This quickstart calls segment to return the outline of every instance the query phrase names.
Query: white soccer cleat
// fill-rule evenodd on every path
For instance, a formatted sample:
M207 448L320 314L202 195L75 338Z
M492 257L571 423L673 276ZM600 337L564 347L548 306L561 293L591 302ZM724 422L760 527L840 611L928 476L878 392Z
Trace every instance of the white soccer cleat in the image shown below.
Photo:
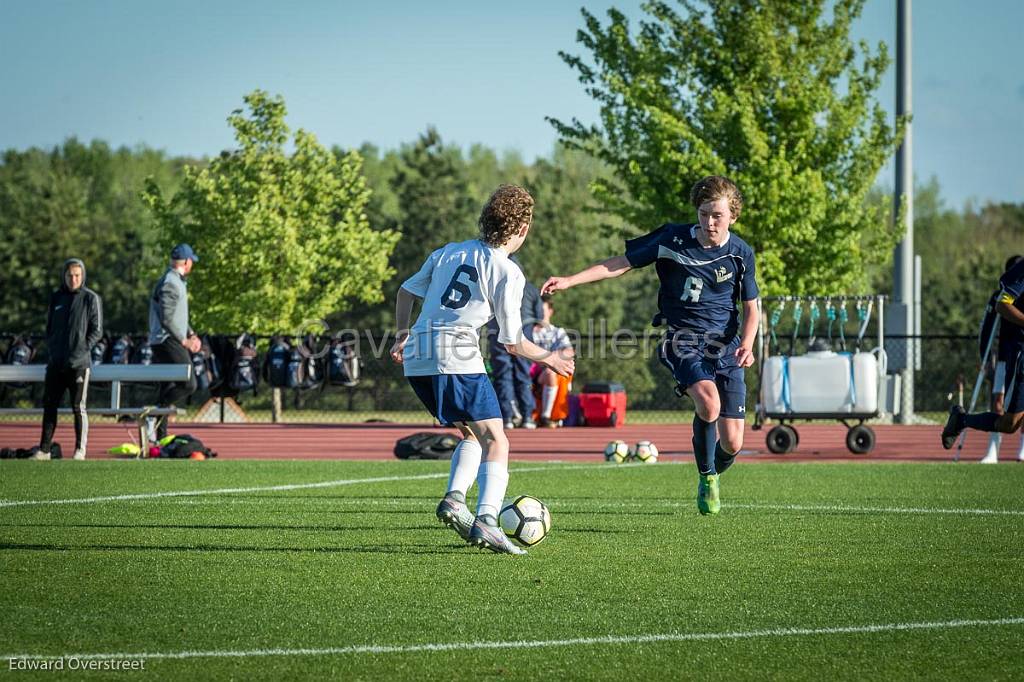
M44 452L38 449L29 459L36 460L50 460L52 455L48 452Z
M439 521L456 532L464 541L469 541L471 528L474 520L474 516L465 503L445 496L439 504L436 511L436 515Z
M73 460L81 461L86 459L86 453L84 449L79 449L74 452L73 456Z
M468 541L471 544L482 549L487 549L496 553L504 553L516 555L526 555L526 551L515 546L506 535L504 531L494 523L487 523L478 516L472 526Z
M978 463L985 464L993 464L998 463L998 457L997 453L993 452L988 452Z

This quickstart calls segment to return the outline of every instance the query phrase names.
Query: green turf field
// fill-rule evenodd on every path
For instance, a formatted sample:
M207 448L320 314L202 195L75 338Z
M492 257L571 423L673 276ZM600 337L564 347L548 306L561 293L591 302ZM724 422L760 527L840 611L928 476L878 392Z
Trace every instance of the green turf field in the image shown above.
M54 462L0 461L0 677L57 679L53 673L10 672L10 655L93 655L92 664L127 655L142 656L146 672L96 672L94 677L148 675L153 679L633 679L1019 679L1024 662L1024 466L985 467L945 464L740 464L722 478L723 514L713 519L697 515L693 466L516 464L509 492L534 494L550 504L555 529L528 557L498 556L468 548L432 517L445 481L445 462ZM59 504L11 504L11 501L78 500ZM64 659L64 677L82 676ZM153 498L153 492L206 492Z

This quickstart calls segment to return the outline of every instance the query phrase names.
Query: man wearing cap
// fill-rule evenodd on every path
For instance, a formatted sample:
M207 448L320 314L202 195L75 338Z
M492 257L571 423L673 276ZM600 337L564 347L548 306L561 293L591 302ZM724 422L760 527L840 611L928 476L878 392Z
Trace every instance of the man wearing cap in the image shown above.
M186 279L198 258L189 244L180 244L172 248L169 267L155 285L149 307L149 340L153 353L152 359L155 364L191 364L191 353L198 352L202 343L189 325L189 317ZM192 394L196 388L196 379L190 375L188 381L162 384L157 403L158 407L169 407ZM157 423L155 437L161 439L167 436L167 417L162 417Z

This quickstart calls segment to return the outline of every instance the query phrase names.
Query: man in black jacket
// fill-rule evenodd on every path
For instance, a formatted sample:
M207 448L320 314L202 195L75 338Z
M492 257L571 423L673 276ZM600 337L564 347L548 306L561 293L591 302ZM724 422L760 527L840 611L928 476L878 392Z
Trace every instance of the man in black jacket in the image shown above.
M84 263L78 259L69 259L64 264L62 271L62 286L51 295L47 318L47 345L49 352L49 360L46 371L44 401L44 413L40 446L33 458L48 460L57 421L57 410L65 392L70 392L74 421L76 444L73 459L79 460L85 459L88 431L86 408L87 392L90 374L90 351L102 336L102 303L100 297L85 285L86 272Z

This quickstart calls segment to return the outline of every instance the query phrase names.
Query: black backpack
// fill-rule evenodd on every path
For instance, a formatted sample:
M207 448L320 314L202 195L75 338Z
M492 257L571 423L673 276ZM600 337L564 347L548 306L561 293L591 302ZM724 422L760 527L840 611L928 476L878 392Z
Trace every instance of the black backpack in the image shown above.
M208 390L218 385L221 381L220 362L213 352L208 338L204 336L202 340L200 350L191 354L192 363L197 386L197 390Z
M39 450L38 446L30 448L7 448L9 447L0 448L0 459L27 459L33 456ZM53 441L50 451L51 459L63 459L61 444Z
M287 367L287 387L297 389L312 389L322 382L320 369L317 360L316 339L315 335L307 335L301 343L295 345L291 348L289 360Z
M327 357L327 380L330 385L350 387L357 385L359 380L359 359L355 351L355 340L349 336L337 336L331 340Z
M171 442L161 447L160 452L160 457L165 458L189 458L193 452L200 452L207 457L216 457L217 453L204 446L202 441L188 434L175 435Z
M255 395L259 381L258 360L255 338L249 334L241 334L235 342L235 351L228 379L230 388L237 393L251 389Z
M129 336L121 336L114 340L110 350L110 364L128 364L131 358L133 345Z
M283 388L288 387L289 365L292 353L292 348L289 340L284 337L276 336L271 339L270 346L264 362L264 376L269 384L276 388Z
M153 352L152 348L147 339L143 339L137 343L132 354L132 364L148 365L147 366L152 364Z
M35 356L36 351L27 338L20 336L16 336L12 341L5 354L4 359L5 364L14 365L29 365ZM13 388L25 388L29 384L21 383L10 383L9 386Z
M213 352L209 336L203 335L200 350L205 356L206 367L211 388L215 388L222 383L223 377L220 358Z
M451 459L455 449L461 441L461 439L449 433L421 432L399 439L394 446L394 455L400 459Z

